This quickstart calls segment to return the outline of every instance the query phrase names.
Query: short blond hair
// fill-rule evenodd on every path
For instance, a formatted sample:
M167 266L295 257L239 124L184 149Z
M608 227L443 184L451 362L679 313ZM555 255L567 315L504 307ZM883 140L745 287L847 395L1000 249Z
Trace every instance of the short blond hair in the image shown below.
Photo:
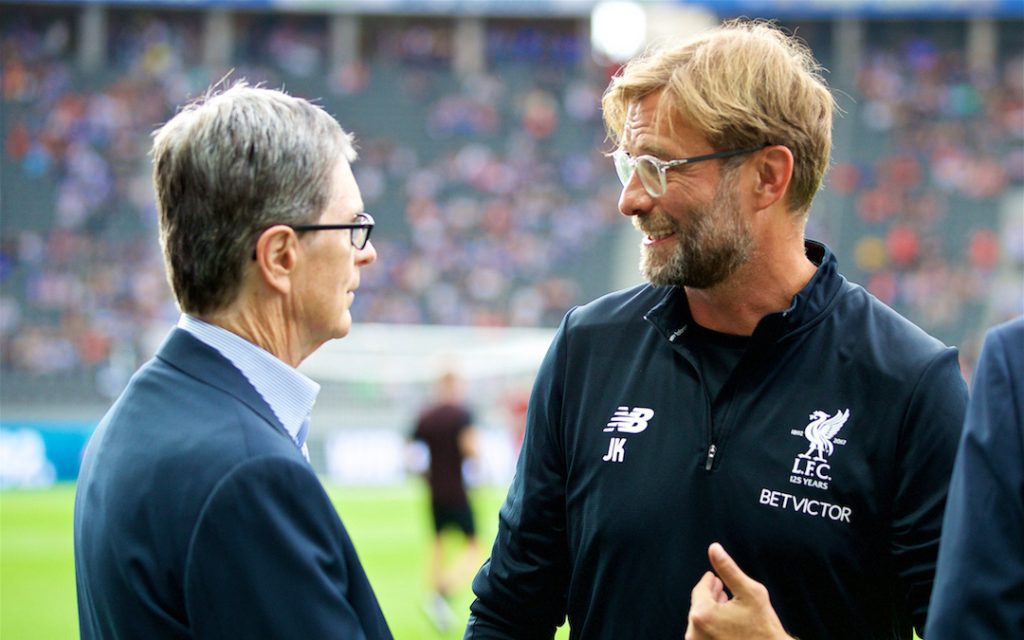
M822 69L806 45L765 21L732 20L686 41L652 48L627 64L611 82L602 99L603 115L610 140L619 145L629 104L662 89L656 116L671 123L676 115L701 132L716 151L770 144L786 145L794 155L793 177L787 196L788 209L806 213L822 182L829 163L834 99L821 75Z

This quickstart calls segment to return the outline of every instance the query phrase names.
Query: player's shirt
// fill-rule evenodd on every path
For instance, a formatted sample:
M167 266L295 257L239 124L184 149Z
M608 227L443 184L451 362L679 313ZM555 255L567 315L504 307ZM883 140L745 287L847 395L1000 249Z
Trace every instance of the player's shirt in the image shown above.
M747 574L765 584L786 630L802 638L912 638L911 624L923 629L934 573L945 495L967 397L955 349L947 348L836 272L836 260L824 245L808 241L807 252L819 270L787 310L762 318L739 362L714 398L706 391L700 364L701 347L682 288L642 286L611 294L567 314L544 361L531 398L525 443L500 520L492 557L478 575L467 638L548 638L567 613L573 638L682 638L691 590L708 567L707 545L719 540Z
M471 414L463 407L452 404L440 404L425 411L419 416L413 435L414 439L421 441L429 448L430 460L427 478L431 491L432 500L435 505L450 506L460 506L468 504L468 500L462 474L462 465L464 458L459 445L459 439L463 431L471 425L473 420Z

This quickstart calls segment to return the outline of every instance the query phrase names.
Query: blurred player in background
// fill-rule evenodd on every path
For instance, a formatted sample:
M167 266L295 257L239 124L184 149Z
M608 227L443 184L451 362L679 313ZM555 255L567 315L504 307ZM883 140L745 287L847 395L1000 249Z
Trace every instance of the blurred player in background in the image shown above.
M426 603L426 611L440 631L446 631L457 621L446 600L469 581L482 559L481 547L477 538L474 519L463 476L463 465L468 460L478 458L478 435L473 418L463 399L462 382L453 370L446 370L439 378L433 403L421 412L412 433L412 439L426 446L430 461L425 476L428 484L434 532L430 568L433 592ZM451 564L446 563L443 531L450 528L458 530L465 538L465 547Z
M1024 638L1024 318L1018 318L988 331L976 370L964 431L951 481L941 543L936 580L925 637L929 640L972 638Z
M466 638L550 638L567 614L573 638L786 638L909 638L924 626L935 567L944 502L967 396L954 349L944 346L839 274L835 257L826 246L803 237L809 211L830 160L833 99L808 48L767 23L738 21L641 55L614 77L603 99L605 124L617 148L611 156L623 185L618 208L642 234L641 270L650 283L612 294L568 312L545 358L531 396L526 436L490 558L476 578Z
M377 258L369 237L373 227L349 165L356 157L351 138L328 113L300 98L240 83L190 104L156 132L153 145L154 175L166 269L182 315L154 358L140 369L93 434L83 459L74 512L74 549L81 638L391 638L391 634L344 525L308 461L306 435L319 386L295 368L326 341L347 336L352 324L350 309L362 270Z

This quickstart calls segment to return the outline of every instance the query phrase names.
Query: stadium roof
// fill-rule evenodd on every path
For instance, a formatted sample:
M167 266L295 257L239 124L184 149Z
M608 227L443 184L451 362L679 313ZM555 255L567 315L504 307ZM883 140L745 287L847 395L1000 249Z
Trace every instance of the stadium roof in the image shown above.
M43 4L157 7L184 9L233 8L246 10L288 11L349 14L465 16L473 15L503 17L585 17L603 0L20 0L0 0L0 4ZM672 4L703 7L720 16L833 18L838 17L906 18L932 18L999 17L1024 19L1024 3L1020 0L662 0L637 0L637 4Z

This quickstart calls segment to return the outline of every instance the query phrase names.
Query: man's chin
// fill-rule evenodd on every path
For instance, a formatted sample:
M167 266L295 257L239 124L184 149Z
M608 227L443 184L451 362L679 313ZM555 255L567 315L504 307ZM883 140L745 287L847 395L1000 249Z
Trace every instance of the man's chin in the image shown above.
M350 319L346 322L341 322L334 332L333 339L340 339L348 336L352 327L352 323Z
M655 274L644 272L641 274L648 283L654 286L682 286L677 280L660 274Z
M350 310L346 308L337 328L335 338L338 339L346 337L350 333L353 323L352 315Z
M640 272L647 282L655 286L669 286L686 287L692 289L709 289L722 282L726 279L725 274L716 274L712 277L694 278L692 274L687 275L679 273L678 270L673 270L670 266L662 265L654 267L642 263Z
M670 266L665 264L653 264L649 257L645 255L641 259L639 267L641 275L646 281L655 286L669 286L678 284L676 274L672 273Z

